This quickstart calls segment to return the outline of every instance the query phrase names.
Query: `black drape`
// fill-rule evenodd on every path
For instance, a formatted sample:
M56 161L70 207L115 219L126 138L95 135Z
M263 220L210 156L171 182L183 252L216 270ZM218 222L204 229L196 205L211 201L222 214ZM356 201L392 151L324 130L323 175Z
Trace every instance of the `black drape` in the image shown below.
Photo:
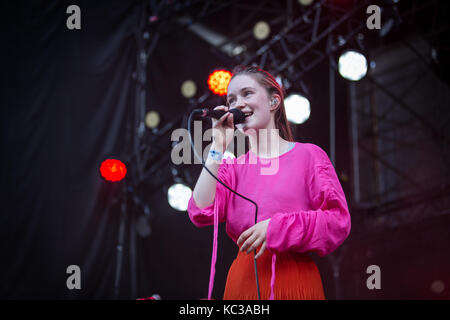
M9 299L26 298L40 299L55 298L112 298L114 281L115 255L118 227L118 215L104 214L117 187L103 182L97 166L107 154L123 152L125 125L134 104L134 83L131 75L135 69L136 51L134 36L142 10L142 1L9 1L2 4L2 55L3 75L2 79L1 174L2 213L1 224L1 276L0 297ZM66 268L70 265L80 265L82 278L82 290L68 290L66 286ZM69 30L66 26L67 6L77 4L81 10L81 30Z

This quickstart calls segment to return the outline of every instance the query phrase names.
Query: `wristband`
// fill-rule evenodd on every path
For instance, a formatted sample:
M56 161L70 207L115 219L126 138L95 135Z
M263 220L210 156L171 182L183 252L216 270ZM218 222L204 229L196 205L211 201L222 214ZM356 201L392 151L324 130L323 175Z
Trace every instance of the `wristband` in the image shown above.
M223 153L215 150L210 150L208 156L210 158L214 160L221 161L223 157Z

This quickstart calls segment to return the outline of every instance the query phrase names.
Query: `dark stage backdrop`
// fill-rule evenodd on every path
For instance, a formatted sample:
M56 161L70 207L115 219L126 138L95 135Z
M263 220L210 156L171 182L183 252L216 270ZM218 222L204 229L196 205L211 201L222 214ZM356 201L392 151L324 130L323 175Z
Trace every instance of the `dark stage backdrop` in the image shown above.
M136 71L137 47L135 37L143 10L143 1L52 1L6 2L2 4L2 20L5 37L1 60L3 64L1 139L3 155L1 159L1 272L0 299L113 299L121 205L114 201L121 193L121 186L104 182L99 173L99 164L108 155L122 155L130 152L130 131L135 105L136 83L132 74ZM159 293L163 299L198 299L207 297L213 232L212 227L196 228L190 221L186 212L177 212L167 204L166 188L152 193L142 189L140 195L149 204L153 216L151 237L137 239L135 268L130 255L130 226L137 213L128 209L119 299L133 299ZM230 67L223 57L211 52L207 44L190 33L181 31L160 39L148 63L148 108L158 110L164 122L188 109L187 100L180 95L181 82L190 78L199 84L199 92L206 90L206 77L214 67ZM219 248L213 297L221 300L228 268L237 251L222 225L219 232ZM68 30L66 9L73 3L81 8L81 30ZM66 269L70 264L81 267L81 290L68 290ZM162 145L171 146L170 135L162 137ZM200 172L200 165L196 165L193 180ZM133 276L137 283L133 290Z
M129 110L133 110L134 84L131 75L135 68L136 45L133 34L138 25L141 1L3 1L1 11L2 19L2 83L1 146L2 150L1 165L1 273L0 298L7 299L112 298L115 266L115 246L117 239L118 215L104 214L104 209L109 200L111 186L104 184L99 174L98 165L106 154L123 151L123 133ZM82 290L68 290L66 286L66 267L73 264L81 266ZM81 7L81 30L70 30L66 27L67 7L75 3Z

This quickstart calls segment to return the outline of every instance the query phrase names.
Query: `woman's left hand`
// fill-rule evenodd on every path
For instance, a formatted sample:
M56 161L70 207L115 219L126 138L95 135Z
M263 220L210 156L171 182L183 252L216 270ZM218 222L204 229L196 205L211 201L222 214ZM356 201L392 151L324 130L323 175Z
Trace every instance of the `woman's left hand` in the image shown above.
M240 247L240 251L243 251L247 249L247 254L259 247L262 244L261 248L257 254L256 253L255 259L262 255L265 250L266 246L266 237L268 226L270 218L260 222L251 227L242 233L239 238L237 242L238 246L240 246L242 242L244 244Z

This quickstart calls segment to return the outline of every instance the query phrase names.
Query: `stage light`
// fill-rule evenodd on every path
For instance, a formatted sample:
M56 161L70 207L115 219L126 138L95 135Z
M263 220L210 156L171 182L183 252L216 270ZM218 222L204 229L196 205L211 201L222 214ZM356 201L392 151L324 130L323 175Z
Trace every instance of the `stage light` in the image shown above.
M312 4L314 1L315 0L298 0L299 3L304 6L308 6Z
M270 27L268 23L264 21L260 21L256 23L253 29L253 34L255 38L259 40L263 40L267 38L269 36L270 32Z
M192 98L196 93L197 89L194 81L190 80L185 80L187 81L184 81L181 87L181 91L182 95L186 98Z
M216 70L212 73L209 75L208 82L208 86L211 91L215 94L222 96L226 94L227 92L227 87L231 78L231 72L222 69L220 70Z
M108 181L114 182L122 180L126 175L127 170L125 164L119 160L113 159L105 159L107 160L103 161L100 167L100 172L103 177Z
M285 98L284 103L285 104L286 116L289 121L295 124L300 124L305 122L309 118L310 114L310 101L303 96L299 94L291 94Z
M158 112L154 111L150 111L146 114L145 118L145 122L147 127L152 129L157 127L159 125L160 121L160 117Z
M367 66L367 61L364 55L358 52L349 50L343 53L339 58L338 65L338 69L341 76L349 80L356 81L360 80L366 75L368 67Z
M432 292L438 294L442 293L445 289L445 283L443 281L439 280L436 280L432 282L431 287Z
M187 186L183 184L179 183L177 183L173 185L168 189L168 201L171 207L179 211L186 211L187 209L189 200L192 194L192 190Z

